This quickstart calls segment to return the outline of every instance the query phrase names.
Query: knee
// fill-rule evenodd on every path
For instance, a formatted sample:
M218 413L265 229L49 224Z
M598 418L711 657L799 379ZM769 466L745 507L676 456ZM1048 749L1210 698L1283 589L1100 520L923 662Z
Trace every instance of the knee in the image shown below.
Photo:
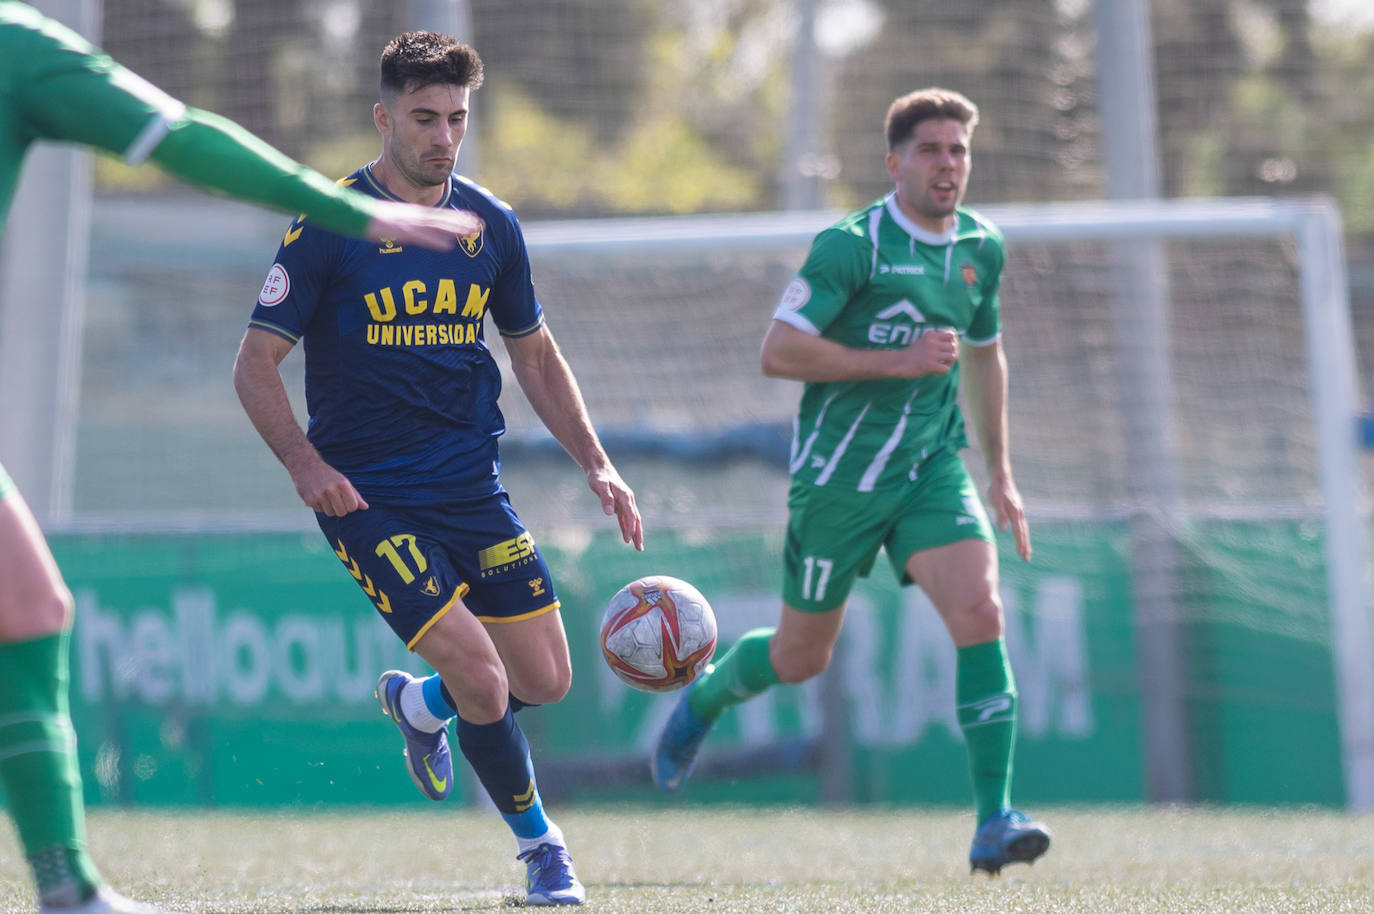
M459 670L443 674L446 682L457 703L460 716L472 723L484 724L501 719L505 713L509 688L504 671L498 663L473 663L469 662Z
M70 590L63 582L57 582L53 589L42 603L39 612L41 619L52 626L52 631L64 630L72 624L74 613L74 600Z
M997 639L1003 635L1004 627L1003 607L994 593L984 596L960 614L961 630L960 643L980 643Z
M822 673L828 668L833 654L833 644L788 646L776 644L776 639L770 652L770 659L780 682L791 684L801 683Z
M562 700L570 689L571 682L570 678L560 682L549 682L523 687L518 691L511 692L525 704L529 706L554 704Z
M560 662L552 662L538 677L531 677L532 681L526 682L512 683L512 693L527 705L543 705L556 703L564 698L571 688L572 674L570 663Z
M26 640L54 635L65 630L71 626L74 613L74 602L71 592L59 578L36 595L28 594L22 602L8 608L0 603L0 642Z

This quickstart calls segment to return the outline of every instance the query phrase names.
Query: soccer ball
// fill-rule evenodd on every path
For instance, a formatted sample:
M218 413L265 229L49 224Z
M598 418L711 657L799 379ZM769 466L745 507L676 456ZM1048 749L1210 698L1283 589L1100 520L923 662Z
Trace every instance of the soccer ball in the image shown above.
M602 618L600 640L603 656L613 672L630 686L645 692L664 692L681 688L692 681L713 657L717 641L717 627L713 610L704 596L688 582L669 576L656 575L641 578L626 585L611 600Z

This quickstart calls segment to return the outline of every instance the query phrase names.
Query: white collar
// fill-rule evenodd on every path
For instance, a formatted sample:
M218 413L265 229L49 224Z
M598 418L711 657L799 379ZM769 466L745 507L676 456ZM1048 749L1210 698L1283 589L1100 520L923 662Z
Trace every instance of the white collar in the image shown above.
M949 230L943 233L934 233L915 224L901 209L897 201L895 191L886 196L885 203L886 209L897 224L916 240L929 245L942 246L952 242L958 227L957 214L955 223Z

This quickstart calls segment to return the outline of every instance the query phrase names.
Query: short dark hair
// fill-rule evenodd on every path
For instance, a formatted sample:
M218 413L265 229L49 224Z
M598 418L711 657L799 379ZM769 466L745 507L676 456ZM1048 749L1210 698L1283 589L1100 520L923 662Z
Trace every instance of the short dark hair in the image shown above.
M951 119L963 124L970 134L978 122L979 115L977 106L960 92L930 86L897 98L890 106L885 119L885 131L889 152L909 139L920 122L931 119Z
M451 36L433 31L410 31L393 38L382 52L380 63L380 91L383 99L437 84L450 84L476 90L484 80L483 63L475 50Z

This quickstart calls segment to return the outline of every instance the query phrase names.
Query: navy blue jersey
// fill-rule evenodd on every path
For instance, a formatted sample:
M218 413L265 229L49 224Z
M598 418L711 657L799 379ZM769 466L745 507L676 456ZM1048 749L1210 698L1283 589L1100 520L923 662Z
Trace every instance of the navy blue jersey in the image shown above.
M484 496L500 490L497 437L506 429L498 403L502 377L482 334L488 312L502 336L519 337L538 331L544 316L533 289L524 239L513 210L481 188L454 174L439 206L476 211L488 225L480 235L465 237L454 250L445 253L349 238L313 226L305 213L288 228L249 324L292 341L304 340L309 439L328 463L345 475L366 499L397 504L421 504ZM394 199L364 166L343 182L375 197Z

